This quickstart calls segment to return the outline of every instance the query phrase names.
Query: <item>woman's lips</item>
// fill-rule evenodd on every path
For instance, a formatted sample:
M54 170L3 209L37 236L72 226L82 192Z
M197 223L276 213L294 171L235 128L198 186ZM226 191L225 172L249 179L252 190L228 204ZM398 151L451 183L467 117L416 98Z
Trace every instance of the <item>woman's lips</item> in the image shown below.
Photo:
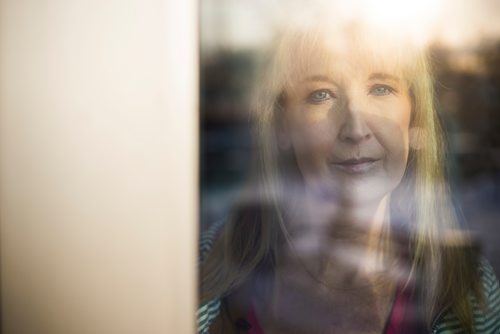
M360 173L364 173L370 170L375 164L380 159L368 158L360 158L358 159L351 159L343 160L339 162L333 162L332 165L336 168L349 173L356 174Z

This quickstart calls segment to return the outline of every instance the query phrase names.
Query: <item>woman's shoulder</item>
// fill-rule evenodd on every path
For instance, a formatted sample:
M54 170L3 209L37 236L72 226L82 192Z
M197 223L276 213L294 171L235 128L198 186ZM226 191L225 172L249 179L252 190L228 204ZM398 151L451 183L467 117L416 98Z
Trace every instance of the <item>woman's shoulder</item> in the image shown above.
M199 265L201 265L212 249L214 244L221 232L228 218L222 218L209 225L201 234L199 241ZM205 303L198 308L196 316L197 316L197 332L200 334L207 334L210 326L214 320L219 315L221 304L221 298L215 298Z
M228 219L224 217L212 223L203 231L201 231L199 242L199 259L198 263L200 264L203 262L207 255L213 247L214 243L219 235L223 227L227 220Z
M474 318L474 328L476 334L489 333L500 333L500 289L498 280L492 267L486 259L482 258L479 263L479 269L480 286L484 300L479 300L471 293L469 296ZM433 329L433 333L439 334L456 333L460 330L461 325L456 317L451 313L447 313L440 319L436 323Z
M488 261L484 258L482 258L479 265L479 274L484 300L480 301L474 296L470 296L474 319L476 333L500 333L500 289L498 280L492 267Z
M490 294L485 296L489 299L492 299L488 297L495 297L494 295L496 294L496 297L500 297L499 290L499 283L494 271L492 267L488 261L483 257L480 262L479 272L481 279L482 286L485 292ZM497 298L496 307L500 307L500 298ZM499 314L500 316L500 311Z
M207 334L212 323L216 319L220 312L221 302L220 298L215 298L202 305L198 308L196 316L197 318L197 332L200 334Z

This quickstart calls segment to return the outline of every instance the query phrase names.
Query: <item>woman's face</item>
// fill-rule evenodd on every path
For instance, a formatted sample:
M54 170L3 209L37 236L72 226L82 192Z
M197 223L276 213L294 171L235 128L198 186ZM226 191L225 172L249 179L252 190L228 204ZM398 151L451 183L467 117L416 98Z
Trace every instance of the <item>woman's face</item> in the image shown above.
M308 65L292 72L290 76L291 80L285 92L285 109L281 134L292 147L307 190L317 194L330 194L348 204L357 204L378 201L388 194L399 184L405 171L409 148L409 129L412 104L407 83L397 69L395 62L391 64L389 57L383 61L373 61L367 52L355 52L347 48L343 50L318 50L317 55L306 60Z

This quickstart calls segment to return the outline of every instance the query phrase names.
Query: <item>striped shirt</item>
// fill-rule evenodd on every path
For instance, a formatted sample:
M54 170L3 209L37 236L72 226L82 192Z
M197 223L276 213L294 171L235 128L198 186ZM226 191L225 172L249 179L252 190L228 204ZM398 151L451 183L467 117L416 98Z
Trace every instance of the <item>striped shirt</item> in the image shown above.
M475 334L500 334L500 290L499 283L490 264L484 258L480 264L479 270L481 282L481 286L483 290L487 307L484 309L472 294L469 296L473 311ZM221 298L214 298L199 307L197 312L198 330L198 334L208 334L210 326L219 314L221 305ZM431 329L431 334L457 334L465 332L456 316L451 312L444 310L436 316L432 324ZM203 235L200 240L200 263L202 262L212 247L218 233L224 223L224 219L213 224Z

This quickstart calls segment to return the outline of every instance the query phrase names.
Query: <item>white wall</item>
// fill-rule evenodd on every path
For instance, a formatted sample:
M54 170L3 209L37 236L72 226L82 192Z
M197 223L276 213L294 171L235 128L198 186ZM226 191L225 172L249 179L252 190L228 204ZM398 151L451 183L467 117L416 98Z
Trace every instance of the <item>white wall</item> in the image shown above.
M0 230L2 333L52 333L194 333L196 232L197 206L197 70L196 11L194 0L0 0Z

